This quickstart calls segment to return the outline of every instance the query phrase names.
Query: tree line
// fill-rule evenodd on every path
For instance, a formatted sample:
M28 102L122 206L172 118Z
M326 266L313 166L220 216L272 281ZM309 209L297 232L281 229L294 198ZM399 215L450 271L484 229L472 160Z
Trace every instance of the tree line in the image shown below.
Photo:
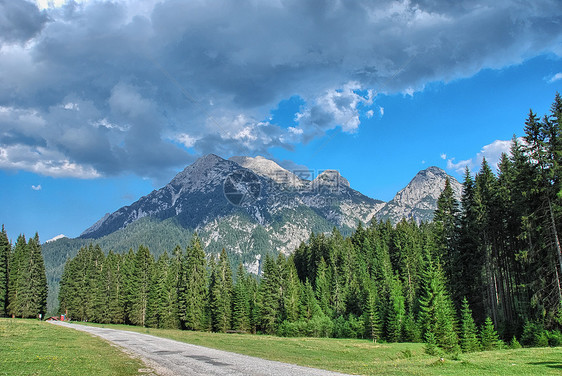
M47 282L43 257L38 234L27 241L24 235L20 235L12 248L3 224L0 233L0 316L8 316L24 318L36 318L45 316L47 305Z
M377 341L426 341L428 352L490 349L509 345L559 345L562 341L562 294L560 289L562 258L559 236L562 207L562 100L557 93L550 113L541 118L531 111L525 123L525 137L513 138L511 153L502 155L496 174L484 159L478 173L465 172L462 197L458 203L448 180L438 201L433 222L420 224L405 219L394 226L389 222L373 222L366 227L360 224L351 236L345 237L335 228L331 234L313 234L289 256L267 256L262 260L260 277L249 275L241 264L234 274L225 249L219 254L206 255L197 234L185 250L179 247L155 260L146 246L124 254L106 253L97 245L84 246L75 257L66 263L60 286L60 309L74 319L108 323L122 323L162 328L179 328L189 330L235 331L293 336L313 336L367 338Z

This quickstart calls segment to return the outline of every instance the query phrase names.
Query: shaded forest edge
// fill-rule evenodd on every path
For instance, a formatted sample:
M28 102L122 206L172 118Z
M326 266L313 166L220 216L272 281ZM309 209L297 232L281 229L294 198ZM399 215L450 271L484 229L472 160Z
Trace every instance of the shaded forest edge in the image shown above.
M441 193L433 222L418 224L404 220L393 227L389 222L374 222L366 227L359 225L351 236L345 237L335 229L329 234L312 234L308 242L300 245L290 257L265 257L260 278L249 275L240 264L234 276L227 252L206 255L197 234L185 250L179 247L164 253L156 260L145 245L124 254L106 253L97 245L84 246L65 266L60 286L60 310L73 319L104 323L123 323L150 327L223 332L232 331L273 334L284 336L309 336L371 339L375 341L425 341L428 353L486 350L506 346L559 346L562 342L562 296L560 288L562 257L559 238L562 203L562 98L557 94L550 113L541 118L531 111L525 122L525 137L513 139L510 155L503 154L495 174L485 159L475 176L466 170L461 201L457 203L448 182ZM15 314L10 305L11 270L18 270L12 263L20 239L13 250L7 240L0 242L1 269L6 270L5 286L4 314Z

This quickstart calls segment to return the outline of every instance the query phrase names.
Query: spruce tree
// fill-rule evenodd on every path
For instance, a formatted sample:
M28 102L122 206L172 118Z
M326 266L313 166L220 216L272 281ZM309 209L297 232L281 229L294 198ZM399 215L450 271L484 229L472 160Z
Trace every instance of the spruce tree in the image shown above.
M381 339L382 331L382 325L380 317L379 311L376 300L376 293L369 288L366 307L364 315L365 331L365 336L370 339L372 339L375 343Z
M231 319L232 285L232 275L227 255L225 249L223 249L217 263L212 263L211 277L209 287L209 298L211 325L213 331L218 332L225 332L230 329Z
M167 310L166 289L166 285L169 263L169 257L166 251L158 259L153 268L149 290L147 308L147 313L146 326L158 328L163 328L164 317Z
M284 308L284 319L290 322L294 322L298 320L301 311L300 302L300 296L302 288L293 260L290 258L287 263L283 280L284 300L283 304Z
M121 255L117 254L110 250L105 260L103 273L105 281L105 285L104 292L106 296L105 303L106 306L104 312L103 318L104 322L120 324L124 323L125 316L123 306L123 285L122 276L120 272L122 265L122 259Z
M329 306L330 296L330 278L328 274L329 272L327 265L323 257L321 257L316 273L315 286L315 290L317 299L321 309L325 314L330 315L331 313L331 307Z
M247 276L242 263L240 263L237 271L236 282L233 293L232 302L232 329L244 332L250 330L250 306L247 288Z
M460 342L462 352L472 352L480 350L480 344L478 338L477 328L474 322L470 308L466 297L462 300L461 319Z
M402 340L404 322L406 313L405 308L405 299L403 295L401 283L398 277L394 276L391 281L388 297L388 302L386 320L386 337L389 342L398 342Z
M147 247L140 245L135 256L133 277L132 282L131 307L131 311L129 317L133 325L146 326L147 312L151 280L153 270L154 260L152 255Z
M28 312L27 307L30 303L29 291L26 287L30 277L30 272L29 268L30 256L28 252L27 242L24 235L19 235L11 255L9 263L9 286L8 291L9 295L8 302L9 300L8 310L9 314L16 317L25 317Z
M282 282L278 265L269 255L266 255L263 267L263 276L260 284L259 285L259 325L262 331L267 334L274 334L281 319L281 302L282 298L280 294Z
M7 316L8 312L8 291L9 261L11 250L11 246L3 224L2 229L0 233L0 316Z
M499 338L492 321L490 317L486 317L486 318L482 327L480 334L482 349L486 351L489 350L493 350L497 348L499 342Z
M187 247L185 256L182 261L181 269L181 278L178 289L180 319L183 328L190 330L202 330L206 327L205 310L207 294L207 267L205 254L198 236L195 233L192 238L190 246Z
M439 264L435 266L428 253L426 257L426 269L423 274L422 285L422 289L419 300L420 309L419 314L419 322L425 339L430 335L435 339L437 345L445 350L450 352L455 351L458 346L458 337L455 331L454 307L446 290L445 280Z

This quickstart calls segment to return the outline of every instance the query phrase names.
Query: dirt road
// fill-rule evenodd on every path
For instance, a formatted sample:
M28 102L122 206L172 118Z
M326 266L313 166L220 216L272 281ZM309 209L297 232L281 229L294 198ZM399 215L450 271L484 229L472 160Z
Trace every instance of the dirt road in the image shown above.
M139 333L120 330L87 326L62 322L56 322L57 325L65 326L93 334L107 340L131 353L141 357L157 374L165 376L172 375L269 375L273 376L282 375L343 375L333 372L262 359L204 347Z

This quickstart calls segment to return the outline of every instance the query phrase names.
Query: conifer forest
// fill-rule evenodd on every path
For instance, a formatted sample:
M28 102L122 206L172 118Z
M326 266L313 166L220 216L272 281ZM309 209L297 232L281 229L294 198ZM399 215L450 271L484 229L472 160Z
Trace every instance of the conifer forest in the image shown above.
M548 114L540 117L531 110L526 118L523 138L513 137L510 155L503 154L496 171L484 160L477 172L465 170L461 202L456 200L448 181L444 187L432 223L418 223L405 219L394 225L389 222L373 222L366 226L359 224L352 235L345 237L336 228L329 234L313 234L290 255L268 256L262 259L260 276L249 274L242 265L230 265L227 249L218 254L206 254L200 239L195 234L188 246L169 250L155 260L149 249L143 246L121 255L92 244L83 248L66 263L60 286L60 310L73 320L103 323L121 323L148 327L221 332L231 331L289 336L309 336L370 339L374 341L400 342L405 341L426 342L426 352L468 352L506 347L562 345L562 256L560 234L562 230L562 98L557 94ZM27 241L21 236L12 249L3 230L0 240L0 313L29 318L45 310L44 272L37 237Z

